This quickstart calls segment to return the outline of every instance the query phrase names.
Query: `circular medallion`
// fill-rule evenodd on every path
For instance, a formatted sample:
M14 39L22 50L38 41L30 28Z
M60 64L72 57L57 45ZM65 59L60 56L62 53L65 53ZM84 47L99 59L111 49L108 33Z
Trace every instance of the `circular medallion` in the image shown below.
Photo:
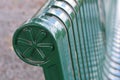
M19 28L15 33L13 39L13 46L15 50L15 51L20 58L24 61L30 64L35 65L42 65L48 62L51 59L49 59L53 53L54 49L54 41L55 41L52 36L48 31L43 28L39 26L33 25L29 25L31 26L27 26Z

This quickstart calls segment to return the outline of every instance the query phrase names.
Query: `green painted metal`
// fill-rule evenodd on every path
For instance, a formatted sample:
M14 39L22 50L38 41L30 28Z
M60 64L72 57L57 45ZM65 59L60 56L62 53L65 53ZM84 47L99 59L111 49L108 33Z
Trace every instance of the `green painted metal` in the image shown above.
M69 28L68 28L67 29L67 25L66 26L67 30L68 29L69 39L70 40L71 50L72 54L71 55L71 59L74 60L73 63L73 69L75 73L74 72L75 78L76 80L80 80L80 71L78 65L79 67L78 58L78 53L81 53L77 51L80 49L78 48L78 49L76 48L79 47L79 44L77 47L78 38L77 34L78 35L77 33L76 35L77 31L77 26L76 22L78 22L74 20L77 20L73 18L75 18L75 14L73 10L72 8L71 10L71 6L65 1L65 2L60 1L62 2L58 1L56 1L56 4L51 7L54 7L61 8L61 10L65 11L68 16L69 16L71 23L71 27L70 31ZM74 50L73 46L74 48L75 46L75 52ZM61 20L63 21L62 17ZM55 14L56 16L58 15L56 14ZM70 33L73 32L72 34ZM52 12L51 10L50 12ZM59 10L58 12L60 12ZM73 34L73 38L72 36ZM60 3L57 3L58 2ZM63 6L64 5L66 6Z
M61 55L60 59L61 57L61 62L64 64L60 64L63 66L63 72L65 79L75 80L74 79L73 75L72 64L70 56L71 58L70 53L71 52L67 50L67 52L66 50L66 46L67 48L69 46L69 42L67 42L65 42L69 40L67 38L64 42L63 40L63 44L60 46L64 48L66 52L67 54L65 55L63 55L63 49L61 49L61 51L62 53L58 55ZM54 20L49 19L51 18L46 18L49 22L50 20L50 23L54 23ZM59 21L61 20L59 20L55 17L55 16L51 16L56 19ZM45 17L50 15L46 14L47 15L43 16L45 19ZM60 23L63 25L65 24ZM56 25L59 26L59 25L60 24ZM65 46L66 43L68 44L66 45ZM65 58L62 57L67 57ZM65 28L65 26L63 27ZM62 46L64 45L64 47ZM67 29L65 29L65 30L66 30ZM68 36L67 35L67 37L68 37ZM68 53L69 53L70 54L68 54Z
M16 31L14 36L13 41L14 48L18 56L24 61L30 64L38 66L43 66L44 71L46 79L47 80L65 80L63 79L67 77L67 73L64 77L63 75L64 71L66 71L65 67L64 69L65 65L63 66L60 64L66 64L61 60L60 62L60 58L64 56L69 56L68 54L64 54L69 52L69 51L66 34L66 32L64 28L60 23L56 21L56 22L59 26L59 28L57 28L51 24L49 23L45 23L48 22L43 19L36 18L32 20L31 20L23 25L22 24L22 28L20 28ZM34 41L30 43L32 43L36 42L36 44L31 44L30 47L29 51L25 52L28 49L26 48L29 48L25 41L31 41L32 38L33 40ZM64 61L69 63L70 64L69 58L65 58ZM67 66L68 66L67 64L66 66L69 69L71 69L69 65L69 68ZM20 39L26 40L24 41L18 40ZM38 35L41 35L41 37L36 36ZM39 42L37 43L36 41L40 41L40 44ZM72 73L70 70L69 73ZM22 42L22 46L21 43L18 42ZM58 74L55 76L53 75ZM31 38L31 39L28 38L32 37ZM65 45L64 47L62 46ZM36 32L37 30L37 34ZM26 35L25 33L26 31ZM22 52L23 50L24 52ZM22 54L24 53L24 55ZM32 31L29 31L30 30ZM20 48L21 47L23 48ZM27 55L28 54L30 55Z
M50 2L42 11L38 11L32 18L21 25L19 29L17 29L13 37L13 46L16 53L19 57L21 59L25 62L32 65L38 66L42 66L44 71L45 77L46 80L101 80L102 75L101 73L103 61L104 51L105 46L104 45L104 40L103 36L104 34L102 29L100 28L102 27L100 19L97 0L63 0L65 1L59 0L53 0L55 1L50 1Z
M58 8L51 8L48 12L48 14L54 15L54 16L58 17L65 26L66 30L68 34L68 38L70 49L71 60L72 59L75 59L73 60L72 61L72 62L74 72L76 70L77 72L77 73L75 72L74 73L74 74L72 75L77 76L78 73L78 69L77 71L76 68L77 70L77 64L75 60L76 58L75 54L76 55L77 54L76 51L74 37L73 30L71 22L68 16L62 9ZM74 78L79 79L77 77ZM59 11L60 14L58 14ZM78 75L78 77L79 77L79 76Z
M82 35L81 40L81 44L84 44L80 46L82 47L82 53L84 54L81 54L87 58L85 58L83 59L84 63L83 66L84 64L84 68L83 68L85 73L84 75L85 77L81 80L92 80L96 79L97 80L102 80L100 79L101 73L98 72L100 71L99 66L101 65L102 61L101 62L102 58L102 57L104 53L104 50L101 48L105 48L104 47L102 43L103 41L102 36L102 32L100 28L101 27L99 19L99 13L95 13L98 12L98 7L97 0L84 0L82 4L80 6L80 11L79 13L80 17L81 17L79 22L81 22L80 31L81 37ZM103 52L99 52L102 51L103 51ZM99 32L99 36L98 34ZM99 37L100 36L102 37ZM99 40L101 41L98 41Z

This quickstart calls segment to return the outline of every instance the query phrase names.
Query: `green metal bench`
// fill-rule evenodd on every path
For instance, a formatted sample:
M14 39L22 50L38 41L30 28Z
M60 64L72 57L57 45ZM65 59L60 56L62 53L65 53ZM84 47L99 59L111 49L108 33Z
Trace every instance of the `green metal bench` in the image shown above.
M42 10L38 11L38 13L21 25L19 29L17 29L13 37L13 46L16 53L19 57L21 59L25 62L32 65L39 66L43 67L45 78L47 80L102 80L102 74L101 74L104 56L105 51L104 38L105 32L104 32L102 23L100 20L100 16L98 6L98 0L52 0L54 1L49 1Z

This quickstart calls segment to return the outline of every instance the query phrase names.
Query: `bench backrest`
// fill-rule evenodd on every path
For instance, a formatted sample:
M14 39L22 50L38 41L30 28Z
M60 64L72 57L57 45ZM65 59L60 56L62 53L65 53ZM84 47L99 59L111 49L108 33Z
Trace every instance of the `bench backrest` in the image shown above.
M54 0L49 3L42 11L42 13L38 11L38 13L30 19L21 25L22 26L18 29L16 31L13 38L13 45L14 49L19 57L24 61L32 65L38 66L42 66L44 71L45 77L46 80L102 80L102 75L101 73L103 62L105 50L104 36L105 34L103 28L102 21L101 23L98 5L98 0L66 0L62 1L58 0Z

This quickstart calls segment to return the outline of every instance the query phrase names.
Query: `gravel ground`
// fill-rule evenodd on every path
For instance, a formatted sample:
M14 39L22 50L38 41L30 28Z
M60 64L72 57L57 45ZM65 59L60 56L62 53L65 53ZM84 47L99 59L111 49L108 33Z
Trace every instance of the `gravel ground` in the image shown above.
M27 64L22 61L18 58L13 50L12 45L12 36L15 31L19 26L21 24L26 20L32 16L45 2L45 0L0 0L0 80L44 80L44 74L43 76L42 68L38 67L35 67Z

